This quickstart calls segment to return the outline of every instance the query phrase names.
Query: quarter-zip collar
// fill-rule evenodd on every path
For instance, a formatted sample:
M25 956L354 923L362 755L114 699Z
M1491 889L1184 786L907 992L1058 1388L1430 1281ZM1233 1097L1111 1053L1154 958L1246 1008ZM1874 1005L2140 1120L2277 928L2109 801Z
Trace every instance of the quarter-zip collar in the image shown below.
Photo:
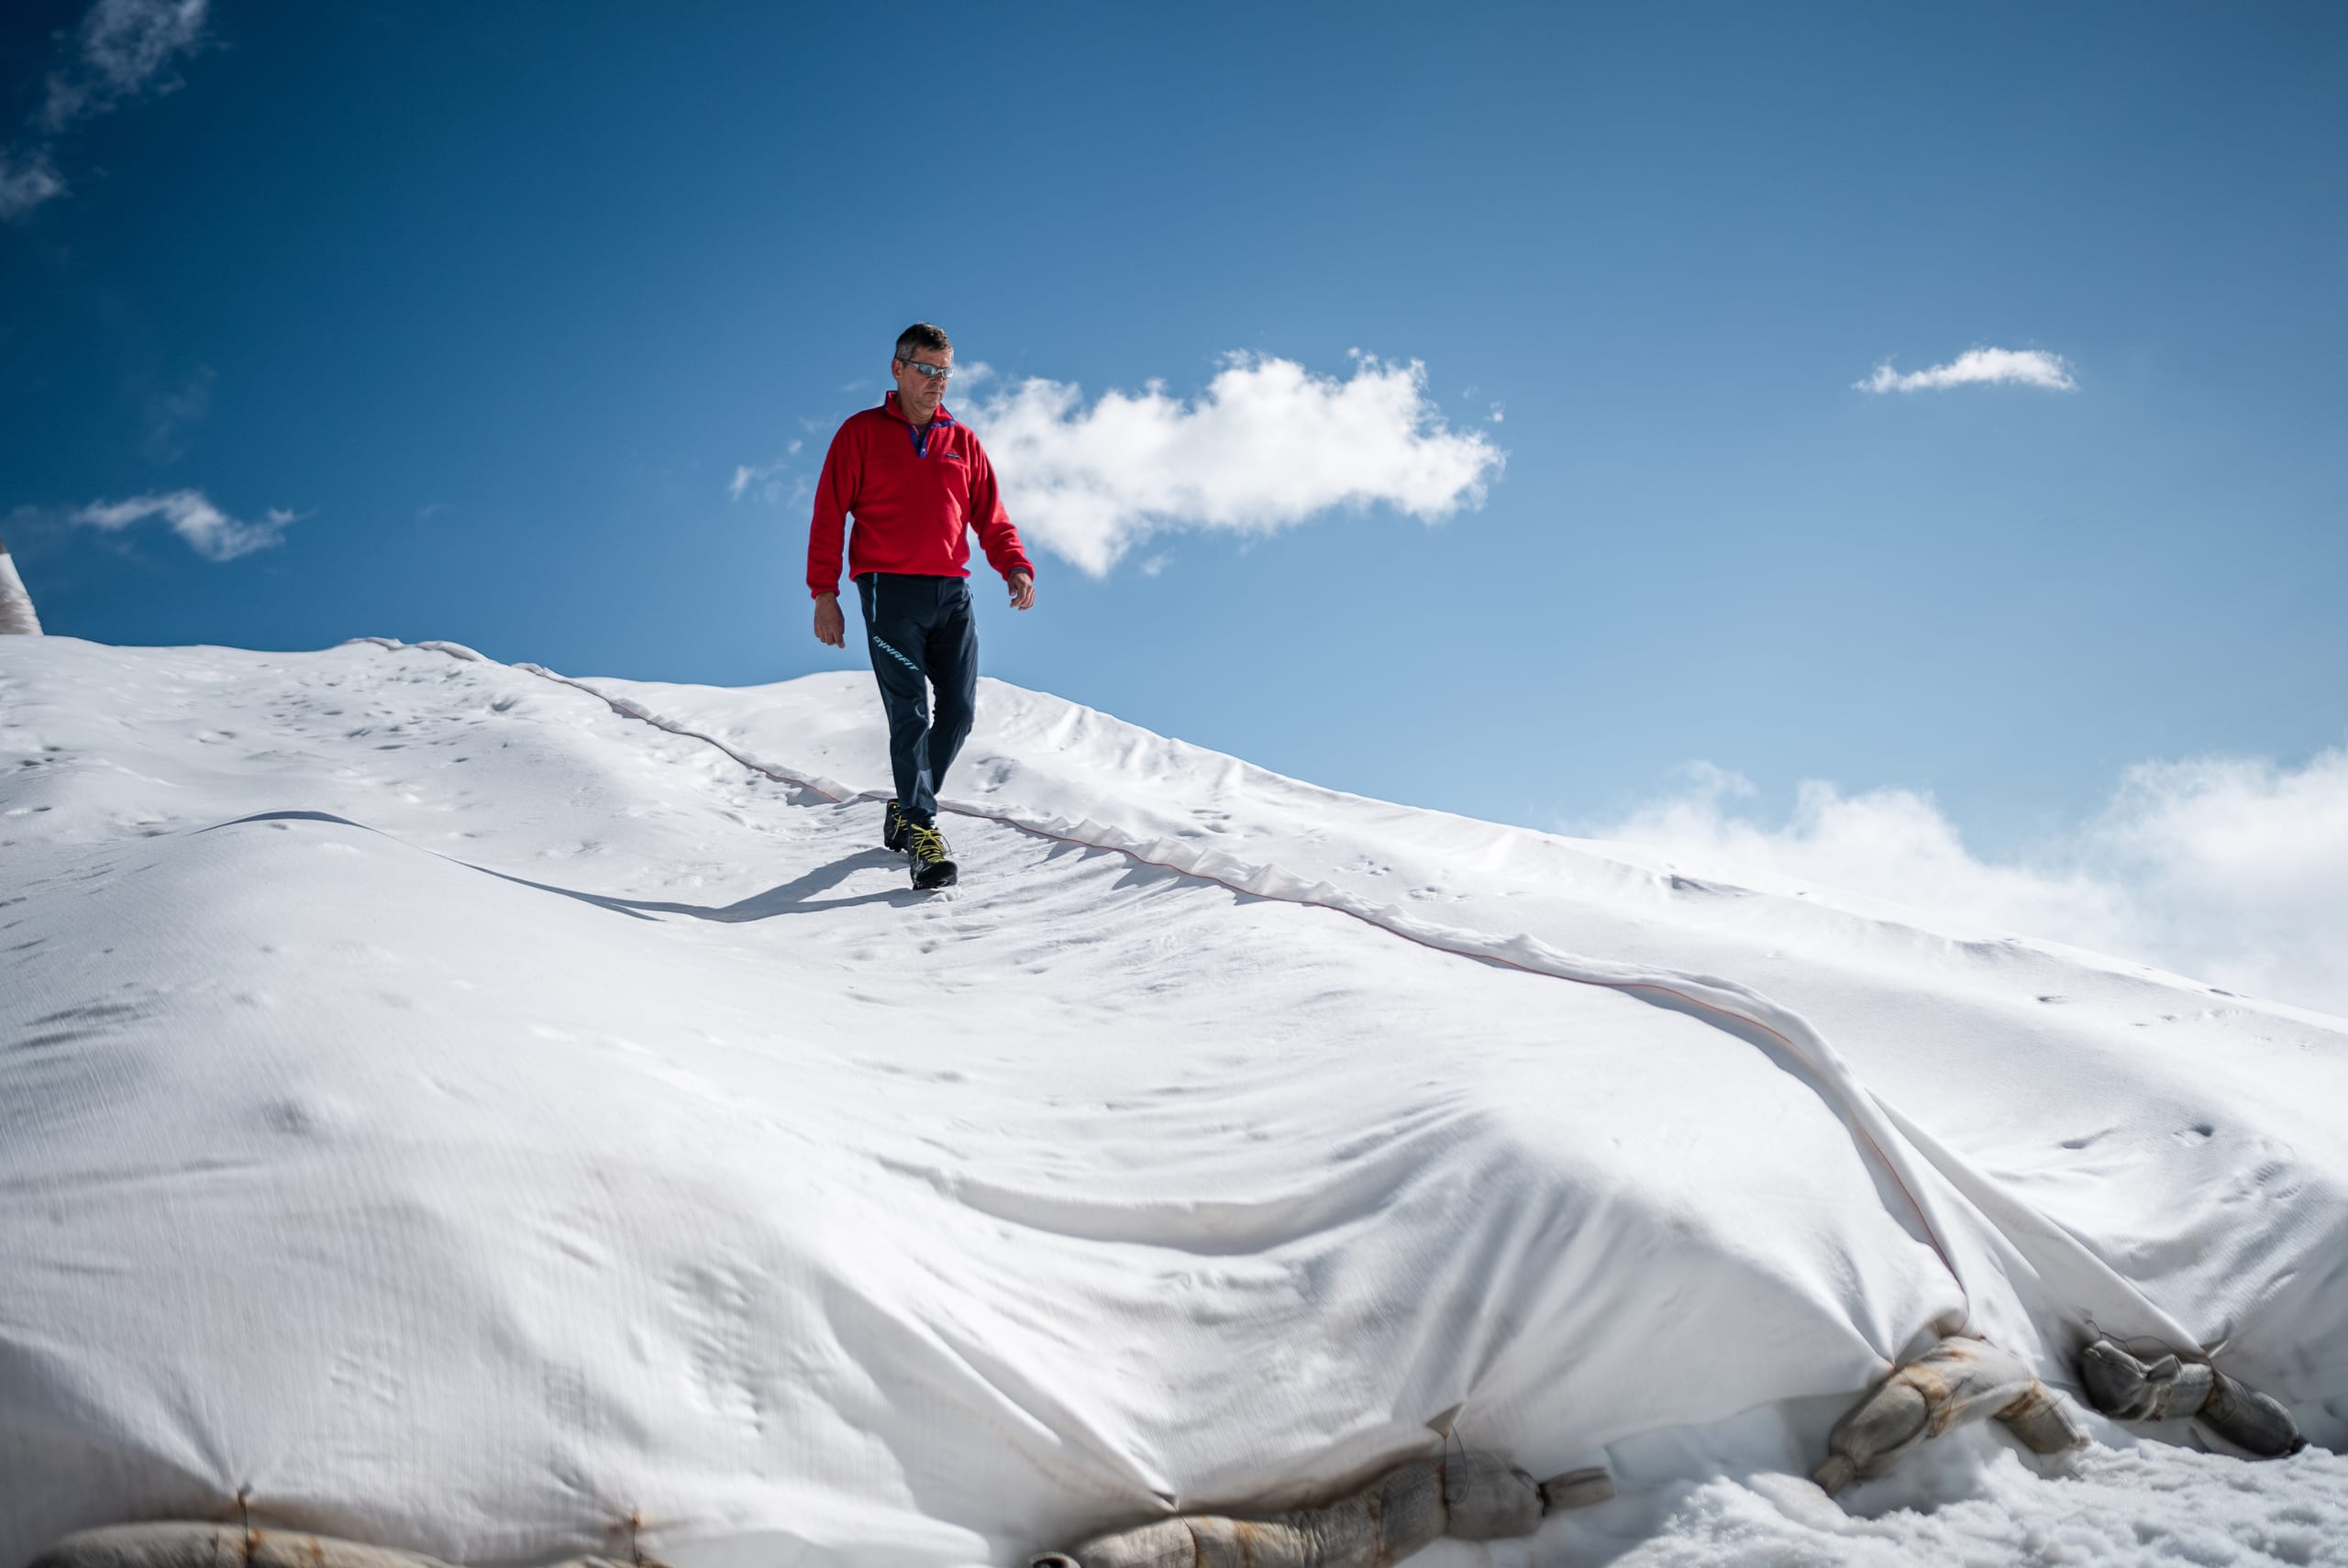
M927 428L914 427L903 409L898 393L892 390L885 396L884 410L905 425L912 437L918 456L925 458L927 441L931 433L942 427L953 427L957 423L941 401L930 425Z

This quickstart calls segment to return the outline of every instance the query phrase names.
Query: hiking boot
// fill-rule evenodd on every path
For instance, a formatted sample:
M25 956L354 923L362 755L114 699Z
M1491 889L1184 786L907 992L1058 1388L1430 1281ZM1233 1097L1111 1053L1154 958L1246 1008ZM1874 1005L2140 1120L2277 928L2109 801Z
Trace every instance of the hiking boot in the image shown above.
M943 834L933 825L908 820L904 821L904 844L911 866L911 883L915 889L926 890L953 886L958 878L958 867L948 856L951 849Z
M903 816L898 801L892 798L887 803L884 820L883 847L891 851L902 854L906 852L905 834L910 824Z

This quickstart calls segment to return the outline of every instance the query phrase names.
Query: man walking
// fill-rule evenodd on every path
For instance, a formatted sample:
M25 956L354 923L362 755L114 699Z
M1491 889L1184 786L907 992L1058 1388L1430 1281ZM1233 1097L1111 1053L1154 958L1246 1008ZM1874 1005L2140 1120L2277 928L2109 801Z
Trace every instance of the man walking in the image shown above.
M969 528L976 527L989 563L1007 580L1013 607L1024 612L1034 603L1033 568L1002 504L992 469L976 436L944 408L941 399L953 369L951 343L942 329L918 322L900 335L891 364L896 387L880 406L858 413L844 423L831 443L815 491L806 579L814 599L814 631L821 642L845 648L846 625L838 597L844 525L854 513L847 557L887 719L896 797L887 803L882 843L908 856L914 888L927 889L953 885L958 877L948 844L936 827L936 793L973 721L977 672L975 624L968 585Z

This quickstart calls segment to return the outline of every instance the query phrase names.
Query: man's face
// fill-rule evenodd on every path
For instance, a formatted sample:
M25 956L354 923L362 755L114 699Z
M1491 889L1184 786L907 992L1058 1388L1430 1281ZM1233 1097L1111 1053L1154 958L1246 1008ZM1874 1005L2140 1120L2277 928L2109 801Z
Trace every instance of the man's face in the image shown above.
M903 357L892 359L892 367L902 408L916 423L925 423L936 414L947 384L947 376L928 376L919 366L951 371L952 357L950 348L943 351L914 347Z

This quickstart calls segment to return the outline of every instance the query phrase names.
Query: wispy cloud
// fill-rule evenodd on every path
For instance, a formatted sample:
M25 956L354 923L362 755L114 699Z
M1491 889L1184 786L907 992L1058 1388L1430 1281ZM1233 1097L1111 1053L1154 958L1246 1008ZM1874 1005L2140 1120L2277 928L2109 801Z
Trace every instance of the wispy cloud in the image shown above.
M1904 374L1895 371L1888 361L1878 365L1868 378L1854 383L1855 389L1877 394L1944 389L1962 385L2011 383L2058 391L2077 390L2067 359L2041 350L2017 350L1995 348L1974 348L1947 363Z
M248 523L226 514L197 491L183 490L165 493L143 495L115 502L94 502L72 513L72 522L114 534L150 518L161 518L200 556L216 562L224 562L282 544L284 529L303 515L287 510L271 508L260 521Z
M1034 377L1011 384L965 411L1002 476L1007 507L1025 540L1047 547L1091 574L1102 575L1126 552L1153 535L1184 529L1266 533L1334 509L1382 503L1429 522L1481 503L1506 455L1486 434L1451 430L1428 395L1422 364L1388 362L1357 353L1349 377L1319 376L1290 360L1234 354L1193 403L1173 397L1156 381L1136 393L1111 391L1087 407L1078 386Z
M1828 782L1802 783L1789 820L1769 826L1749 815L1753 786L1735 774L1697 764L1679 791L1611 823L1574 824L1574 832L1659 848L1688 865L1731 876L1779 876L1894 900L1922 910L2154 964L2233 989L2348 1015L2348 748L2325 751L2299 767L2241 756L2139 764L2127 769L2099 814L2077 829L2010 858L1977 856L1930 794L1895 788L1846 795Z
M179 56L196 48L206 17L209 0L97 0L83 18L72 54L48 77L46 99L38 119L41 128L54 136L150 88L169 92L180 83L166 72Z
M30 139L0 150L0 220L15 220L65 192L68 185L55 165L56 142L76 126L142 94L172 92L180 83L172 69L179 58L199 47L208 10L208 0L95 0L46 78L44 99L29 123Z
M804 475L786 485L785 476L792 474L804 441L795 438L789 443L783 455L768 463L737 465L727 485L728 498L738 502L749 496L768 505L776 505L812 492Z
M65 186L45 146L24 149L0 149L0 220L12 220L34 209L64 191Z

